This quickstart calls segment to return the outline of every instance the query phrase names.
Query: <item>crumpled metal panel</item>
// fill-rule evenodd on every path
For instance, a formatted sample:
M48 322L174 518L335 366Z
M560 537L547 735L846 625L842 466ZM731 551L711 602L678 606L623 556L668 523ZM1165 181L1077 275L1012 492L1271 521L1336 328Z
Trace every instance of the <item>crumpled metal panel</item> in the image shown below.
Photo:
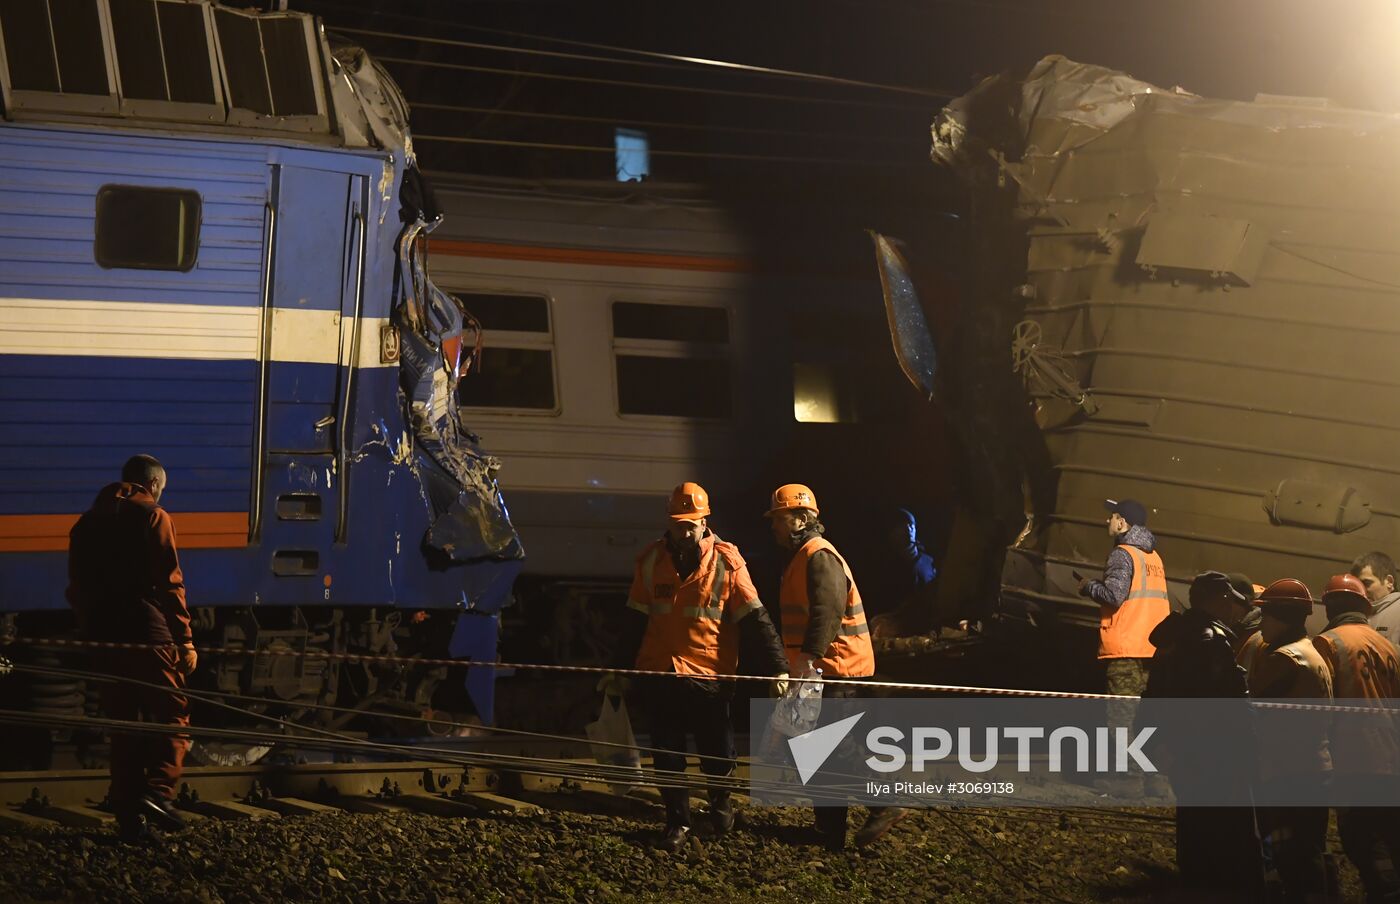
M393 321L400 334L400 382L408 408L416 472L429 508L432 521L424 539L430 562L443 566L487 558L519 559L525 555L495 478L501 462L479 449L478 438L463 425L456 399L458 377L455 353L450 362L443 349L460 343L466 330L466 316L456 299L436 287L429 278L418 241L427 225L419 218L405 227L400 240L400 286L404 294L394 309Z
M972 186L977 256L966 337L1003 333L1007 348L1016 338L1007 323L1036 325L1066 377L1099 402L1097 411L1072 409L1052 389L1026 379L1022 399L1036 412L1039 437L1021 431L1022 406L999 403L978 438L978 459L996 463L996 475L977 491L996 500L1028 487L1023 526L1003 518L998 539L1012 546L1002 576L1002 609L1096 625L1097 608L1077 597L1075 572L1093 574L1108 551L1101 500L1128 497L1145 502L1178 601L1191 575L1209 569L1246 572L1261 583L1291 575L1317 586L1368 548L1400 553L1400 470L1395 467L1396 425L1388 413L1400 409L1400 359L1393 351L1400 300L1400 117L1306 100L1223 101L1149 85L1123 73L1049 56L1021 77L998 75L947 106L933 123L931 156ZM965 417L988 409L984 390L1010 362L982 348L978 359L956 358L956 408ZM1345 488L1347 505L1324 499L1325 517L1277 516L1279 486Z

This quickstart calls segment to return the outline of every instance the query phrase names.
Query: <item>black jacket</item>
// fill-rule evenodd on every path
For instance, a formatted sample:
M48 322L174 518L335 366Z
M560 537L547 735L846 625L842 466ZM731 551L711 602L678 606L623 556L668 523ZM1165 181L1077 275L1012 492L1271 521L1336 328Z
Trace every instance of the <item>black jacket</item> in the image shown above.
M1199 610L1191 609L1184 612L1172 613L1154 629L1148 638L1157 651L1151 662L1148 684L1144 696L1171 698L1197 697L1214 698L1241 698L1247 695L1245 671L1235 663L1234 650L1235 637L1230 629Z

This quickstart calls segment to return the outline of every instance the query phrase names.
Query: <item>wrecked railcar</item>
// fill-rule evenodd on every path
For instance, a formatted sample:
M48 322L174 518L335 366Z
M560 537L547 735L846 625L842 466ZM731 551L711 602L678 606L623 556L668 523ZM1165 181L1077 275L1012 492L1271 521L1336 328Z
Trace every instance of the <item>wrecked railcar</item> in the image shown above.
M1005 548L995 614L1013 623L1097 626L1097 607L1076 595L1079 575L1096 576L1109 548L1102 501L1127 497L1145 502L1167 567L1173 603L1184 606L1190 576L1208 569L1245 572L1261 583L1292 575L1316 587L1368 549L1400 552L1400 470L1395 465L1400 368L1392 351L1399 323L1400 119L1311 99L1260 96L1255 102L1222 101L1153 86L1102 68L1050 56L1021 78L993 77L942 111L933 126L932 159L960 176L971 192L971 287L957 335L940 337L938 391L958 431L994 563Z
M441 219L416 168L404 99L388 76L357 47L333 45L316 20L302 13L256 14L204 2L96 2L47 17L13 4L0 8L4 117L0 125L0 420L4 421L0 501L0 577L6 633L49 636L65 628L65 554L69 527L130 454L149 451L167 464L171 488L165 499L178 531L198 644L252 649L495 658L499 617L524 554L494 480L499 463L481 451L454 404L457 378L480 339L469 314L427 279L422 239ZM209 656L196 677L219 690L270 699L292 713L306 701L356 706L374 701L407 713L492 716L493 674L486 669L455 673L313 658ZM83 712L84 695L34 686L29 703Z

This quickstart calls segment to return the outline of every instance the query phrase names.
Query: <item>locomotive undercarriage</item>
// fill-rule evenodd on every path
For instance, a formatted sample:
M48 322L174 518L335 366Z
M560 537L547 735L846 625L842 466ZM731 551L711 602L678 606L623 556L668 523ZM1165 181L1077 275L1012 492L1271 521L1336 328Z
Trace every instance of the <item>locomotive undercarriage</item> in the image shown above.
M335 653L377 657L444 659L457 611L413 611L324 607L197 609L192 612L197 647L224 652L203 652L190 683L192 720L197 725L239 728L288 735L304 727L363 737L449 736L467 731L451 723L479 722L463 682L465 670L392 661L341 660L316 654ZM101 681L20 670L0 681L0 708L69 717L100 714ZM89 651L12 642L36 638L75 639L77 633L70 612L7 614L0 623L3 654L20 665L83 671L93 668ZM79 765L99 765L106 755L100 730L25 728L4 758L3 768L51 768L56 749L68 750ZM272 743L194 739L189 756L191 764L242 765L258 761L279 746ZM200 692L223 695L200 700Z

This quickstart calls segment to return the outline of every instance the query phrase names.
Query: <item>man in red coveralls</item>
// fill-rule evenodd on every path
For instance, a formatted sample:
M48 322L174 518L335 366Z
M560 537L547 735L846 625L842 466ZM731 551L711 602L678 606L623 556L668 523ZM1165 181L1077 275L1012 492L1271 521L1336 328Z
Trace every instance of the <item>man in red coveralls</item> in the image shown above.
M184 727L189 724L188 701L182 692L197 661L171 517L158 503L167 482L165 470L155 457L137 454L124 464L120 481L105 486L70 532L68 597L84 639L143 645L141 649L102 650L95 657L97 669L116 679L103 685L102 700L109 719L147 722ZM189 742L188 735L111 732L109 800L124 841L151 839L151 827L176 830L185 824L171 804Z

